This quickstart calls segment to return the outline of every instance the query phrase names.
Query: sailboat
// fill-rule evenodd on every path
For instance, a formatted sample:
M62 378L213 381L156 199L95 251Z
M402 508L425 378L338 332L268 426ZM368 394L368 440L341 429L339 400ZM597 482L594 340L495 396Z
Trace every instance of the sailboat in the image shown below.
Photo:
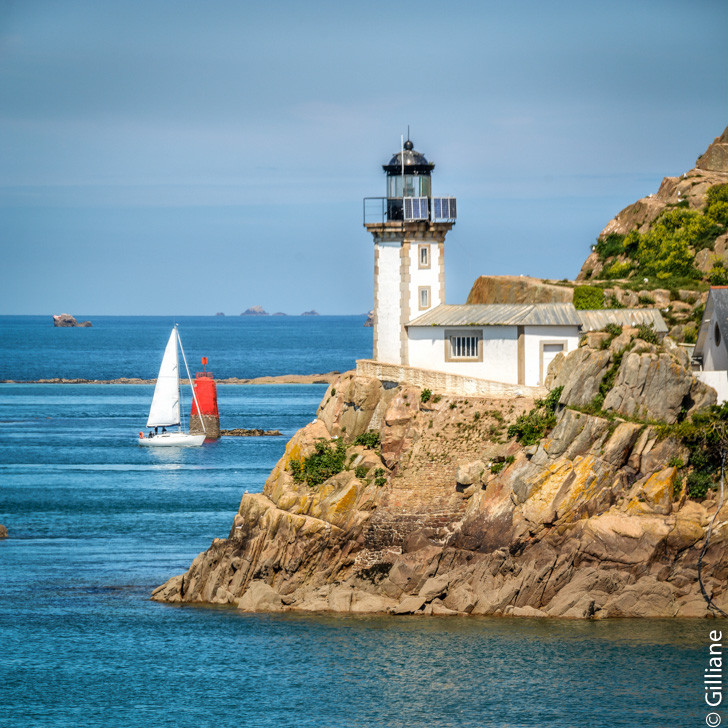
M202 446L206 435L193 435L181 429L181 420L178 345L181 352L192 391L193 398L197 404L196 397L176 324L167 343L158 376L147 422L147 428L162 428L162 432L150 433L147 437L140 431L138 441L141 446L167 446L190 447ZM177 431L167 432L167 427L177 427Z

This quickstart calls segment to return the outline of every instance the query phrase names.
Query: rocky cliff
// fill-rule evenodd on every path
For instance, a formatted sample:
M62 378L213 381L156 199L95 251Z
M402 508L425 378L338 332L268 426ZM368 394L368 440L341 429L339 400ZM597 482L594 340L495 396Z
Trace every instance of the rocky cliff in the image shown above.
M728 183L728 127L697 160L695 168L677 177L665 177L656 193L644 197L620 211L605 227L599 235L599 240L604 240L611 235L625 236L634 231L642 234L649 232L662 213L677 208L696 211L702 211L706 206L708 189ZM728 263L726 248L728 244L728 233L718 234L713 244L692 252L697 257L695 265L702 273L707 273L717 259ZM576 281L597 280L611 261L611 256L600 255L599 251L595 251L586 259Z
M559 355L549 369L549 383L560 397L548 435L530 447L508 438L509 424L528 422L545 406L523 398L503 400L441 395L345 373L329 387L314 421L294 435L260 493L244 494L227 539L218 539L182 573L155 590L153 598L160 601L234 605L243 610L318 610L431 614L481 614L583 618L630 616L705 616L708 612L697 583L697 561L716 504L714 499L689 500L685 489L688 455L682 442L666 436L654 420L673 422L714 402L715 392L694 380L678 347L641 341L636 330L625 329L621 334L593 334L569 357ZM703 582L717 605L728 611L727 575L728 505L719 514L703 564Z
M521 303L525 304L548 303L570 303L573 299L573 289L569 286L559 286L540 279L524 276L480 276L475 281L468 296L466 303L473 304Z

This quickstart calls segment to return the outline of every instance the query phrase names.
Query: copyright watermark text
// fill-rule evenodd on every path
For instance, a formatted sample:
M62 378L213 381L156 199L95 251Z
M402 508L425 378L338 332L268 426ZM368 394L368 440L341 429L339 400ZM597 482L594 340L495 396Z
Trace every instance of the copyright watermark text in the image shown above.
M719 709L723 702L723 659L722 630L712 630L709 634L709 643L707 661L707 666L704 670L703 682L704 686L704 699L709 711L705 718L705 724L711 728L716 728L722 724L722 716Z

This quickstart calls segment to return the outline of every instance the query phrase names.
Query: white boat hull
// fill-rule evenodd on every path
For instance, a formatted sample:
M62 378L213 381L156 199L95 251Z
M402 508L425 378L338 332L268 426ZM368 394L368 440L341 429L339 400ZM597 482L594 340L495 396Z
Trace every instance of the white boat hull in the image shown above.
M138 438L139 445L153 447L197 447L202 445L205 440L205 435L193 435L181 432L175 432L171 433L166 433L158 434L153 437Z

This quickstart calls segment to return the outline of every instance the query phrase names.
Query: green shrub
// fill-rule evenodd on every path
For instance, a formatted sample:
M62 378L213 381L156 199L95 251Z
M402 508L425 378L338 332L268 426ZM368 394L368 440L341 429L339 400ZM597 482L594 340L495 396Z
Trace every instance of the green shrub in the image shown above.
M529 413L521 415L517 418L515 423L509 426L507 433L509 438L514 438L525 446L536 444L556 425L556 418L555 413L563 387L559 387L551 391L544 400L537 400L534 407Z
M422 390L421 395L421 402L424 403L428 402L431 398L432 397L432 393L430 389L426 388Z
M687 493L689 497L698 500L704 499L707 494L708 490L715 486L709 474L698 471L692 471L687 478Z
M610 309L621 309L626 307L623 304L619 302L615 295L611 295L604 304L604 307Z
M443 396L438 394L433 397L433 403L438 403L441 401L442 397Z
M622 327L615 323L608 323L601 331L609 334L613 337L619 336L622 332Z
M728 448L728 402L720 406L714 405L697 413L675 425L666 425L660 428L660 435L676 437L688 448L689 454L688 464L693 468L687 479L687 493L692 498L699 499L704 497L709 489L714 488L720 474L723 454Z
M708 274L708 278L711 285L716 286L723 286L728 285L728 272L723 261L717 261L712 267Z
M355 474L358 479L363 479L365 478L368 471L365 465L360 465L355 468Z
M622 262L616 261L609 266L603 269L600 277L605 280L610 280L627 278L634 268L634 263L628 261Z
M706 212L715 204L721 202L728 202L728 183L725 184L715 185L709 188L706 193L706 201L704 209Z
M683 334L684 342L690 344L696 343L698 330L696 326L692 323L685 326L683 330Z
M598 239L595 247L595 251L601 261L602 260L619 255L624 251L624 244L625 236L615 233L611 233L602 240Z
M376 448L380 445L381 439L380 431L372 430L364 433L355 438L354 443L356 445L360 445L372 449Z
M641 324L637 326L638 333L638 337L644 341L648 343L654 344L658 344L659 340L657 335L651 325L645 324Z
M553 413L556 411L563 390L563 386L552 389L544 400L538 400L535 402L536 406L540 406Z
M649 231L639 236L635 256L639 265L639 273L663 280L684 276L697 279L701 277L694 265L694 253L703 248L712 248L716 237L721 233L721 228L699 212L674 208L665 211L658 217Z
M305 482L310 486L319 485L329 478L344 470L346 458L346 446L343 440L338 440L333 446L327 441L323 439L316 440L314 453L300 461L292 460L289 466L295 482Z
M603 301L604 295L602 289L595 286L587 286L583 285L574 287L573 303L576 310L584 310L601 309L603 306Z
M498 462L493 462L490 467L491 474L496 474L502 471L506 465L505 461Z
M384 469L382 468L377 468L374 473L375 478L374 481L375 485L380 486L380 487L386 484L387 480Z

